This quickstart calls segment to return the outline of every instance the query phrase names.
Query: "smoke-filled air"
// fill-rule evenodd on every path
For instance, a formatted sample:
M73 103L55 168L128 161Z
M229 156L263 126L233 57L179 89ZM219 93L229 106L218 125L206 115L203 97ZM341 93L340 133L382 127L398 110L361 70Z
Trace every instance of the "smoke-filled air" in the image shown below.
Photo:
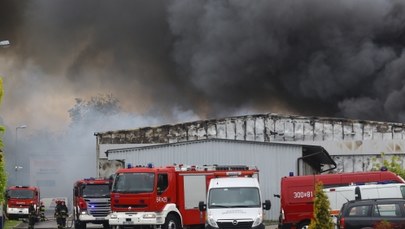
M223 0L219 1L181 0L121 0L117 1L97 0L82 1L62 0L38 0L26 1L4 0L0 4L0 40L10 40L11 46L0 49L0 69L5 91L0 111L3 125L8 128L5 140L7 157L17 161L28 155L32 158L45 155L63 164L73 175L67 179L67 184L78 177L95 176L95 141L94 132L150 126L255 113L273 113L399 122L405 122L405 0L249 0ZM10 169L9 183L23 177L24 172ZM21 158L14 157L13 151L18 151ZM24 124L27 128L16 128Z

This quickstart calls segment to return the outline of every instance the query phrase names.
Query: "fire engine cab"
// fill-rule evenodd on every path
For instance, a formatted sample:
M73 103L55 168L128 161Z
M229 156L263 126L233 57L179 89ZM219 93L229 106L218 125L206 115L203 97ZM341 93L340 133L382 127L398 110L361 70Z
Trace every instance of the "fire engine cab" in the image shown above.
M111 192L111 208L112 212L109 217L109 225L113 228L117 229L127 226L148 226L152 228L161 228L165 229L197 226L201 227L206 223L205 214L199 210L199 201L207 199L207 189L211 179L213 178L237 176L240 177L250 177L258 174L257 168L246 166L221 166L217 165L203 166L190 166L178 165L163 167L154 167L151 164L145 167L136 166L132 168L120 169L116 172Z
M7 201L6 210L6 214L9 219L28 218L29 212L29 206L32 204L37 212L40 204L40 191L38 187L32 186L12 186L6 189L6 203Z
M108 219L107 217L110 212L110 193L111 181L107 179L102 179L89 178L85 179L79 180L74 183L73 194L73 208L74 224L76 229L85 229L87 224L88 223L99 224L103 224L104 228L109 228L108 223Z

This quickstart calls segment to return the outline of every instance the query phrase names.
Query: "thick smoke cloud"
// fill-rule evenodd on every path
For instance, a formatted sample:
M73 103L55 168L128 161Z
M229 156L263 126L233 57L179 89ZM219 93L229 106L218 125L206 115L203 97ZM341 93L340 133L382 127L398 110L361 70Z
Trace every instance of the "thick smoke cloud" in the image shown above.
M277 105L282 104L289 110L295 113L390 121L404 121L400 111L404 103L401 98L403 89L404 65L403 54L405 17L403 13L405 4L403 1L327 1L312 0L308 1L207 1L201 2L177 1L169 7L170 23L172 32L176 37L174 53L179 67L191 78L193 85L199 89L213 106L213 110L219 112L231 107L239 108L252 103L261 108L265 107L270 110L277 110Z
M3 11L1 32L12 38L15 45L0 54L7 64L2 64L2 74L6 76L6 85L20 90L8 90L6 106L18 103L30 110L33 104L49 103L50 92L64 98L60 107L55 103L55 110L63 110L54 116L60 117L74 101L73 97L86 97L99 93L111 93L119 99L126 110L140 114L154 113L174 121L172 107L192 112L203 118L212 118L230 115L249 109L253 112L274 112L329 116L390 121L404 121L401 115L404 67L403 53L405 16L404 11L405 3L398 1L363 0L359 1L323 1L319 0L297 1L139 1L96 1L74 2L65 0L20 2L7 0Z
M94 131L120 129L187 121L203 118L216 118L250 113L267 112L400 122L405 122L405 66L405 2L401 0L308 0L304 1L286 0L224 0L220 1L178 0L129 0L107 1L36 0L26 1L3 0L0 9L0 39L10 39L12 47L0 50L0 75L4 78L5 94L1 108L1 118L10 131L22 123L30 125L26 130L21 130L21 138L30 138L28 142L43 142L40 147L31 147L42 152L90 152L87 159L93 158L94 147ZM89 98L98 94L111 94L118 99L124 111L120 114L71 128L68 110L74 106L75 98ZM48 134L57 132L64 141L57 140L57 144L45 144ZM14 140L9 134L7 142ZM90 165L88 172L94 171Z

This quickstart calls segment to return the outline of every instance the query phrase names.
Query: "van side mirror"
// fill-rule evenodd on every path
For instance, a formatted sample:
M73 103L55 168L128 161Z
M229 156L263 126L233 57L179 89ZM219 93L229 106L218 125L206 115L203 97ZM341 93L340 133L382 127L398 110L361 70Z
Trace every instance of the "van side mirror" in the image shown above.
M263 204L263 209L266 210L270 210L271 206L271 204L270 200L265 200L265 202Z
M360 187L356 186L355 189L355 200L361 200L362 199L361 194Z
M199 204L199 210L201 211L205 211L206 209L206 203L205 205L203 201L200 201Z

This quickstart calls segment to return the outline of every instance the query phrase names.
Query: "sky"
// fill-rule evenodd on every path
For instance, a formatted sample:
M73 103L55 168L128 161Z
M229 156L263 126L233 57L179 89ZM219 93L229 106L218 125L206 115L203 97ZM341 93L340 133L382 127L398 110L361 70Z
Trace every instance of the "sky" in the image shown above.
M3 78L5 92L0 110L1 121L13 132L17 126L25 124L29 127L21 131L21 138L36 136L39 131L62 134L69 130L71 122L68 111L75 105L76 98L88 100L94 96L110 94L119 100L122 113L92 126L82 125L81 133L88 136L94 149L94 131L124 129L258 113L272 113L398 122L405 122L405 52L405 1L399 0L250 0L215 1L183 0L120 0L116 1L98 0L75 1L69 0L39 0L25 1L3 0L0 9L0 40L7 39L12 43L10 47L0 49L0 74Z

